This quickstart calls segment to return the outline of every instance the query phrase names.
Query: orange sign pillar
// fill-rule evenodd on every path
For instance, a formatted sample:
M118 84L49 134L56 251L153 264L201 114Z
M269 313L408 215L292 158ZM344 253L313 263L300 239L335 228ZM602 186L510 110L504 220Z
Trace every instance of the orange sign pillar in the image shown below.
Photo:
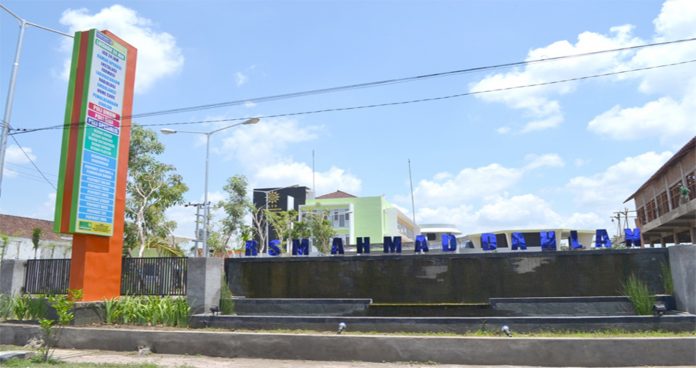
M55 227L59 232L73 232L73 243L69 288L82 290L82 301L92 301L110 299L120 296L121 275L130 134L137 50L109 31L97 32L93 30L76 33L66 116L66 129L64 133ZM89 143L85 140L89 134Z

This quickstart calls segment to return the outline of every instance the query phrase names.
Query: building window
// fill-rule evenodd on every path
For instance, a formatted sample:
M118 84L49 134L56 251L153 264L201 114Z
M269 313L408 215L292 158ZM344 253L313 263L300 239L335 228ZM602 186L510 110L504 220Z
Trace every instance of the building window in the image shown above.
M426 233L427 240L430 241L435 241L437 238L437 234L433 233Z
M689 200L692 200L696 198L696 171L692 171L691 173L687 175L686 185L690 192L689 193Z
M645 209L644 207L640 207L637 212L637 214L640 224L642 225L646 223L646 214Z
M664 191L658 195L656 199L657 199L657 206L658 216L661 216L669 212L668 201L668 199L666 191Z
M649 201L646 205L646 210L647 222L651 222L657 218L657 210L655 201L654 199Z
M670 189L671 200L672 208L673 210L679 207L681 194L680 193L681 182L677 182L677 183L673 185Z

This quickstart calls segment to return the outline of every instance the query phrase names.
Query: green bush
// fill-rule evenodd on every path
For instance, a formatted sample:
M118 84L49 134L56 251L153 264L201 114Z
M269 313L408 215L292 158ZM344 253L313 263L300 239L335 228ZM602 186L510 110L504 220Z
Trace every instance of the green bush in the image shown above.
M185 298L178 297L142 296L125 296L118 299L112 299L104 302L104 323L111 324L142 325L154 326L158 325L162 326L183 327L188 326L188 322L190 313L190 308Z
M648 315L652 314L652 309L655 302L655 297L650 292L646 284L640 280L633 274L631 274L623 287L624 293L630 299L635 311L639 315Z

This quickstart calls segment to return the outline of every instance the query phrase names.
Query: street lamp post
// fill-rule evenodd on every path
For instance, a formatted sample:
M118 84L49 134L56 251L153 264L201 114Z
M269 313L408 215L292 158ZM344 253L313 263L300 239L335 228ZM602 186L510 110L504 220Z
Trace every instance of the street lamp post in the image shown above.
M159 130L164 134L174 134L179 133L206 135L206 149L205 166L204 189L204 215L202 234L203 237L202 242L204 257L208 257L208 245L207 247L209 218L210 212L208 198L208 187L209 165L210 139L211 135L241 125L252 125L257 123L261 120L258 118L251 118L243 122L220 128L209 132L189 131L184 131L165 128Z
M294 185L288 186L280 188L276 188L269 190L265 191L259 190L253 190L253 192L257 192L265 194L265 210L268 211L269 209L269 194L273 192L277 192L281 190L291 188L295 188L300 186L296 184ZM264 214L265 230L265 241L268 245L270 243L269 234L269 224L267 214Z
M72 38L72 35L46 27L30 22L25 19L20 17L0 3L0 8L7 12L19 22L20 28L11 75L10 76L8 92L5 107L0 133L0 196L2 191L2 185L4 164L7 146L7 141L10 131L10 123L14 98L16 80L20 63L20 58L23 45L25 31L27 26L31 26L68 37Z

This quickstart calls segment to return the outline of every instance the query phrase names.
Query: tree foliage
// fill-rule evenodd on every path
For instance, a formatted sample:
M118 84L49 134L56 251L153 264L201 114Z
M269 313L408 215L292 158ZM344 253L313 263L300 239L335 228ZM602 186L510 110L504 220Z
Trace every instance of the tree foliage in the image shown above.
M264 212L269 224L274 230L282 244L286 245L292 238L292 233L294 225L297 223L298 215L297 211L293 210L287 211L275 211L265 210Z
M329 211L318 209L314 211L306 213L304 223L305 221L310 231L313 244L317 247L318 250L324 253L328 253L330 249L330 241L336 234L329 218Z
M226 197L217 203L215 207L219 209L223 209L225 216L221 221L221 231L222 239L219 239L223 245L227 245L231 237L236 234L241 238L245 218L250 210L250 202L247 197L248 193L248 183L246 177L242 175L235 175L227 179L227 184L223 187Z
M127 189L125 246L129 249L138 248L138 255L142 256L145 249L149 246L165 243L168 236L176 227L176 222L166 220L165 211L172 206L182 203L184 194L188 189L181 176L177 174L174 166L160 162L157 157L164 152L165 147L158 139L154 131L134 124L131 133L131 140L129 156L129 171Z
M34 253L34 259L38 258L37 257L37 252L39 247L42 234L42 229L37 227L32 230L32 238L31 240L33 245Z
M6 234L0 233L0 261L4 260L7 248L9 245L9 236Z

